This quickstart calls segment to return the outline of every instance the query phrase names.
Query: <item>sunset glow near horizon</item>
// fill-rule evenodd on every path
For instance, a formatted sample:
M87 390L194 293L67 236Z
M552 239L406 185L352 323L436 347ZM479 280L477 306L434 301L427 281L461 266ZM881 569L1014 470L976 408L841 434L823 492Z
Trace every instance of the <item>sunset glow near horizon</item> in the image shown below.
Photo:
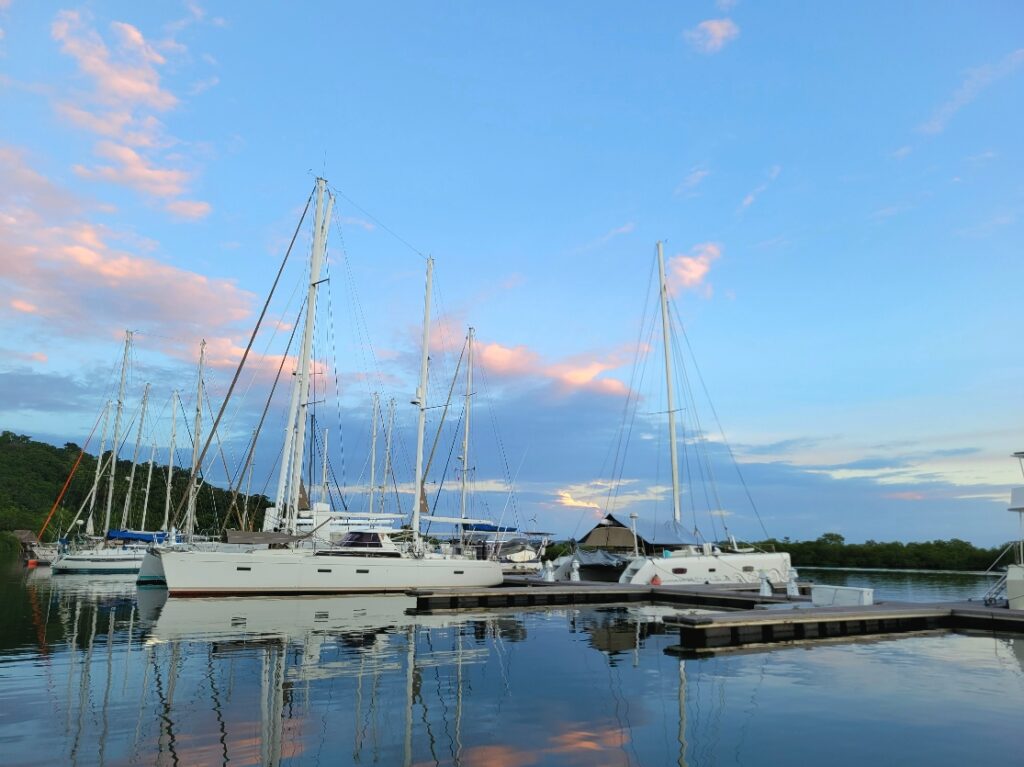
M123 330L137 331L128 411L137 407L143 380L154 383L153 420L145 436L165 447L171 389L191 397L198 341L207 339L211 405L218 407L317 175L337 192L318 338L321 394L343 393L324 418L338 480L354 491L365 486L371 391L398 401L397 483L408 489L426 253L437 259L430 404L445 398L467 325L476 328L473 476L484 514L566 536L583 534L606 509L665 517L671 504L657 381L660 349L649 345L630 459L610 490L625 396L641 387L631 376L657 240L665 241L669 287L743 481L721 468L722 499L709 510L741 537L813 538L832 530L854 541L960 538L991 546L1016 536L1016 518L1005 511L1010 486L1024 483L1011 452L1024 449L1020 340L1014 316L1023 282L1024 9L1014 2L831 5L793 2L412 4L55 3L0 0L0 427L49 441L83 443L113 389ZM307 225L223 435L230 454L253 428L301 303L302 258L309 247ZM274 472L282 404L259 452L256 487ZM729 455L712 420L702 421L715 462ZM693 471L686 471L688 508L703 504ZM444 442L434 469L459 453Z

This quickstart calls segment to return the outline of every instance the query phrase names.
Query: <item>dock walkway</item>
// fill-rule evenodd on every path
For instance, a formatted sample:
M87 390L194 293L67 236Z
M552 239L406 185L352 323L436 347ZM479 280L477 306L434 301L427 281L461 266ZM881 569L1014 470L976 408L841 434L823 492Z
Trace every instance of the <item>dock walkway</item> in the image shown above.
M729 650L765 648L781 643L852 639L860 637L939 630L977 630L1024 634L1024 611L984 605L979 602L931 603L882 602L862 607L811 607L807 596L791 597L777 593L770 597L759 595L757 585L717 584L681 586L645 586L585 581L553 583L520 577L507 579L503 588L413 590L406 593L417 600L413 613L422 614L451 611L572 605L654 603L680 606L680 614L663 617L664 624L680 631L680 648L682 652L713 653ZM683 612L686 607L717 612L696 614ZM809 593L809 584L801 586L801 594Z

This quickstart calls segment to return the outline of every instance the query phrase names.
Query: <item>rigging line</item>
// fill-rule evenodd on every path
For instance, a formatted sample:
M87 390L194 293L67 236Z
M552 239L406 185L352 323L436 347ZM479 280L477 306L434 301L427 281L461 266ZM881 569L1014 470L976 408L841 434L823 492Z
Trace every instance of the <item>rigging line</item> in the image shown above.
M643 327L641 327L634 364L635 369L631 376L630 387L636 386L632 401L632 409L628 410L629 420L625 423L626 410L624 410L624 423L620 428L619 443L616 447L616 455L607 502L608 508L616 508L619 495L622 488L624 474L630 445L632 441L632 433L637 422L640 393L646 375L649 356L641 354ZM657 324L657 316L652 311L648 333L647 348L652 348L653 340ZM639 380L635 377L639 370Z
M626 453L636 417L636 412L639 400L639 391L646 373L647 355L642 352L646 325L651 302L651 288L654 272L654 261L651 261L648 278L648 282L637 331L637 337L627 396L623 404L622 417L614 447L614 453L609 473L610 481L609 491L606 497L606 513L610 513L618 492L617 487L620 483L624 470ZM613 452L610 445L599 475L603 477L609 454ZM653 334L653 323L651 333Z
M708 404L725 446L736 471L742 487L765 537L770 537L762 519L755 501L749 489L731 445L726 436L712 399L711 398L690 343L688 336L684 330L683 337L691 356L696 374L707 399Z
M198 460L193 467L191 481L194 482L196 468L202 465L215 433L255 340L294 245L299 233L313 197L313 192L311 191L301 216L271 288L231 382L219 411L215 419ZM184 507L185 498L179 501L175 514L176 520Z
M455 448L458 441L456 432L456 437L451 442L451 447L448 454L438 487L436 492L433 506L431 510L431 514L436 513L437 507L444 484ZM459 421L456 425L456 430L462 422L461 414ZM428 534L430 529L430 524L428 521L427 532Z
M344 444L344 435L341 405L341 396L340 377L338 371L338 348L333 309L333 283L331 279L331 258L326 258L327 285L328 325L329 345L333 352L332 365L334 377L335 399L337 412L338 440L342 466L341 467L342 479L347 482L347 471ZM345 258L344 245L342 241L342 257ZM324 450L328 450L326 444Z
M492 403L488 403L487 411L492 423L492 431L494 432L502 467L504 478L507 484L512 488L513 477L508 459L507 453L502 436L497 427L495 411ZM478 373L484 388L490 389L489 379L484 366L480 366ZM513 497L513 512L518 523L520 520L517 506Z
M691 453L698 472L705 503L705 507L709 516L714 537L718 539L718 529L716 517L713 513L711 497L708 493L710 484L712 490L712 494L717 500L717 493L714 483L714 479L703 438L703 433L696 404L690 384L689 379L680 349L676 343L674 349L680 360L678 371L678 376L684 402L689 408L693 423L692 433L693 433ZM684 422L684 450L687 443ZM691 481L694 477L694 472L690 471ZM694 497L693 502L695 507L696 501ZM691 487L696 483L690 482Z
M241 401L236 408L225 426L226 430L231 431L235 422L241 413L249 395L259 376L259 369L254 369L246 388L241 397ZM266 360L270 347L274 342L280 330L281 322L274 322L271 335L263 349L260 358ZM297 283L281 312L282 319L290 311L292 304L299 292L300 283ZM298 314L300 317L306 299L303 295ZM291 334L294 338L294 324ZM289 348L292 341L289 340ZM295 324L299 323L297 318Z
M388 233L415 253L425 260L428 258L424 253L392 230L380 220L349 197L341 190L336 187L328 185L329 189L338 196L344 199Z
M696 397L691 384L689 375L684 364L682 371L686 395L690 404L696 429L695 428L696 445L699 456L703 459L711 485L711 491L717 508L720 512L723 508L715 478L713 465L711 459L711 444L700 418L700 411L697 404ZM681 320L677 317L680 332L685 338L686 332ZM724 516L721 521L726 534L730 534ZM696 363L691 351L691 360ZM677 349L681 355L682 349Z

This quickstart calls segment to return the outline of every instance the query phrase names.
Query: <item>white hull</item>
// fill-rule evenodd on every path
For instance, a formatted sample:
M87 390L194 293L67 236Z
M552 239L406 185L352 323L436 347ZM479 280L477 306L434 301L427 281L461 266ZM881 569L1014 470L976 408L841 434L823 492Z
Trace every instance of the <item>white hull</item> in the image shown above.
M160 559L168 592L172 596L266 595L394 592L417 588L488 587L501 585L503 577L500 566L494 561L434 556L428 555L422 558L351 555L334 555L306 550L272 549L244 552L160 550L155 548L151 553Z
M137 583L141 586L164 586L166 582L162 558L155 555L152 548L147 550L138 572ZM181 551L196 550L194 551L248 553L254 550L254 546L249 544L235 544L212 541L179 545L174 548L155 547L165 551L176 550ZM265 548L260 545L255 548Z
M74 573L89 574L115 574L138 573L145 553L145 549L125 548L99 548L80 550L59 555L50 567L54 574Z
M709 584L720 583L759 583L762 571L773 583L784 583L790 580L790 557L788 553L753 552L748 553L725 552L709 554L686 552L671 552L672 556L660 557L638 557L629 564L620 577L619 582L637 585Z

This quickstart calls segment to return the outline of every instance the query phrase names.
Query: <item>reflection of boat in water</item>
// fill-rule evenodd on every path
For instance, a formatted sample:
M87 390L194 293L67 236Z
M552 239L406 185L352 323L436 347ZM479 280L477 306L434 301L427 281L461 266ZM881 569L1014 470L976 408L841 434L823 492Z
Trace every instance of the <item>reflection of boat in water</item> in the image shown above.
M406 615L406 610L415 606L416 599L402 595L336 596L294 598L284 597L247 597L187 599L168 598L168 591L160 589L145 589L138 592L139 619L150 624L149 642L196 641L218 641L260 637L278 637L292 641L301 640L309 634L333 634L374 629L389 630L412 623L415 619Z
M452 697L437 701L447 731L461 733L464 666L482 666L491 657L491 648L477 632L476 623L484 623L506 640L525 632L518 620L491 618L474 622L461 615L413 616L406 614L415 600L399 595L368 595L291 598L220 598L176 599L159 589L140 590L139 615L147 633L146 652L152 661L161 699L160 736L156 745L161 758L168 755L177 763L189 763L205 736L213 743L219 739L224 761L276 765L303 752L309 684L345 682L347 714L341 720L354 723L351 761L412 765L417 726L414 713L417 706L429 706L425 694L438 679L452 675L453 688L438 684L438 694L451 691ZM220 731L183 734L196 695L209 695L219 718L226 694L213 672L215 658L228 662L240 679L255 679L259 689L238 693L260 702L257 737L247 721L242 729L228 718L219 719ZM183 671L189 657L206 658L207 675L195 682ZM460 734L452 746L454 763L459 763ZM240 671L255 664L254 675ZM337 709L330 716L337 722Z

